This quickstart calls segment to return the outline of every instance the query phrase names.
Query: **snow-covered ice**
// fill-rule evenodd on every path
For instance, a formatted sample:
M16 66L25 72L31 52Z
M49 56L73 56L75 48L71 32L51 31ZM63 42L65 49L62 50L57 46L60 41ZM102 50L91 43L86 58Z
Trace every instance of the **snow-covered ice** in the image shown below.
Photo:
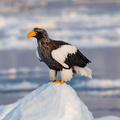
M46 84L36 90L32 92L22 99L15 103L11 105L6 106L2 106L0 114L0 119L7 120L92 120L93 118L91 113L81 100L78 97L76 93L69 85L65 84L59 84L49 83L47 84Z
M73 88L66 84L61 84L47 83L49 84L45 84L27 95L23 98L19 100L15 103L8 105L4 106L0 106L0 119L3 120L94 120L91 112L90 112L85 104L80 100L75 91ZM95 119L96 120L120 120L120 118L112 116L108 116L108 117L99 118Z

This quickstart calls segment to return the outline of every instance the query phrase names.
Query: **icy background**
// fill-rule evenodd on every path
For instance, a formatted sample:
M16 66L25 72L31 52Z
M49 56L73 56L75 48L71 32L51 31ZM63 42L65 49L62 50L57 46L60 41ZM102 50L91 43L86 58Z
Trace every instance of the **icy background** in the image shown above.
M37 45L35 38L27 39L25 35L35 27L39 27L43 28L47 30L50 37L57 40L63 40L72 44L76 46L80 49L82 53L86 55L92 62L89 66L93 71L93 79L89 80L83 77L75 76L72 81L68 83L76 90L79 96L83 99L94 115L98 117L106 115L115 115L120 116L120 107L119 103L120 99L120 57L119 53L120 49L120 0L114 1L110 1L106 0L100 2L95 0L91 1L64 0L59 1L51 0L46 1L44 0L38 1L40 0L25 0L5 0L1 1L0 8L1 6L0 13L0 104L8 104L14 102L19 98L23 97L29 92L44 84L49 82L49 78L48 69L43 63L40 63L35 54L35 50ZM115 101L114 103L111 101Z
M114 12L113 10L109 8L107 9L112 11L105 11L103 8L102 10L98 8L84 8L78 7L72 9L68 8L60 9L49 9L51 10L46 9L42 9L38 11L22 12L24 13L2 14L0 16L0 39L1 37L0 45L0 49L3 50L29 50L34 49L36 48L36 44L35 40L27 40L26 37L27 32L31 30L35 27L40 27L45 28L48 32L51 38L63 40L72 44L76 45L78 47L85 48L106 47L119 47L120 45L120 17L119 10L115 8Z

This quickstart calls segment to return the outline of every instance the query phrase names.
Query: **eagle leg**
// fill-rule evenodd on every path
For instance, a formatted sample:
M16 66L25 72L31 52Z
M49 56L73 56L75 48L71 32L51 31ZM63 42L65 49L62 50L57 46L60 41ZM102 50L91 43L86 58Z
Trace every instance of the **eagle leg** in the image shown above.
M64 84L65 81L64 80L58 81L59 80L54 80L53 83L57 83Z

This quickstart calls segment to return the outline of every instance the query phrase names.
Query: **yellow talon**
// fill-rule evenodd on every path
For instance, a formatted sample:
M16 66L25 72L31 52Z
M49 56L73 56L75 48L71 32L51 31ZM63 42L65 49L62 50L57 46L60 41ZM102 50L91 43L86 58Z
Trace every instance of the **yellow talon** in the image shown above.
M54 80L53 83L58 83L63 84L64 82L64 80L58 81L59 80Z

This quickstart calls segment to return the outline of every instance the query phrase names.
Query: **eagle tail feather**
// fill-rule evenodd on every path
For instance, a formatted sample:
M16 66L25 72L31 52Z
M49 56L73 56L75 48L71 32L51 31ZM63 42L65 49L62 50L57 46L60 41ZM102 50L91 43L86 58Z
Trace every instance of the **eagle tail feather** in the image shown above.
M74 70L77 74L88 77L92 79L92 70L90 68L86 67L82 68L77 66L74 66Z

